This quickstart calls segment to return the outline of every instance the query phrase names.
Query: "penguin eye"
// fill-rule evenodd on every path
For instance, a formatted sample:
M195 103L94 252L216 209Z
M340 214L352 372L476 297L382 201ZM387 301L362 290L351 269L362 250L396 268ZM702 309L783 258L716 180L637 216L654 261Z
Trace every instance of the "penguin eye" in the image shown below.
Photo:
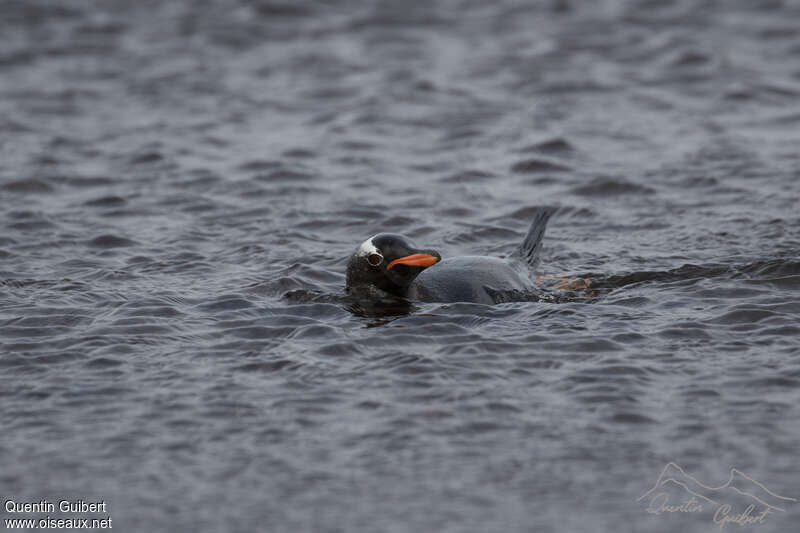
M383 258L380 254L376 253L373 253L369 255L367 259L369 263L373 266L377 266L381 264L383 260Z

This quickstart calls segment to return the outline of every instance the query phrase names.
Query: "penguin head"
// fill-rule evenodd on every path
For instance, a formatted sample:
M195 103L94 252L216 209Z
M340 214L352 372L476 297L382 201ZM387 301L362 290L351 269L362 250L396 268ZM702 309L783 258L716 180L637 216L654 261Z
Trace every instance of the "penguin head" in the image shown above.
M376 288L398 296L404 296L409 286L422 270L440 261L441 257L437 251L419 249L409 240L401 235L381 233L364 241L350 257L347 268L346 281L348 290Z

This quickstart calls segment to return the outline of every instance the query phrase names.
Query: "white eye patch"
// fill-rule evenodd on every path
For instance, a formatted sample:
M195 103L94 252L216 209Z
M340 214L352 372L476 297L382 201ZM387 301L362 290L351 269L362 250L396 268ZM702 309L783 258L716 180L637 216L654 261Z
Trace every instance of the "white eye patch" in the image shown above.
M357 255L362 256L367 256L371 254L376 254L381 255L380 253L371 240L375 237L373 236L368 239L362 243L357 251Z

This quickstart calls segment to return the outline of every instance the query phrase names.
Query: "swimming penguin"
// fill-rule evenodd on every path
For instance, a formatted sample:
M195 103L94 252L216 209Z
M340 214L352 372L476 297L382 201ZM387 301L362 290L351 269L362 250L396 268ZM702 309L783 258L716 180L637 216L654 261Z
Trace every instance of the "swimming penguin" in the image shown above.
M537 213L523 242L508 259L480 256L460 256L442 259L438 252L428 249L420 249L408 239L400 235L384 233L378 234L364 241L350 257L347 267L346 282L348 291L356 294L369 295L381 291L412 300L427 302L471 302L491 304L509 300L509 295L518 295L535 292L537 287L531 276L531 270L536 266L544 232L553 210L543 209Z

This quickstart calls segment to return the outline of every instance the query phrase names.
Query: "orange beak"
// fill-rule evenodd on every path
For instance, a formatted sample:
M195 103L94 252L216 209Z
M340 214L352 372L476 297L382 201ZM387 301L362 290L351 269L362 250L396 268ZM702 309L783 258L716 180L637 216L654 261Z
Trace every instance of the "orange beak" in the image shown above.
M422 253L418 254L414 254L391 261L387 266L387 270L391 269L394 266L399 264L403 265L428 267L433 265L439 261L439 258L429 254Z

